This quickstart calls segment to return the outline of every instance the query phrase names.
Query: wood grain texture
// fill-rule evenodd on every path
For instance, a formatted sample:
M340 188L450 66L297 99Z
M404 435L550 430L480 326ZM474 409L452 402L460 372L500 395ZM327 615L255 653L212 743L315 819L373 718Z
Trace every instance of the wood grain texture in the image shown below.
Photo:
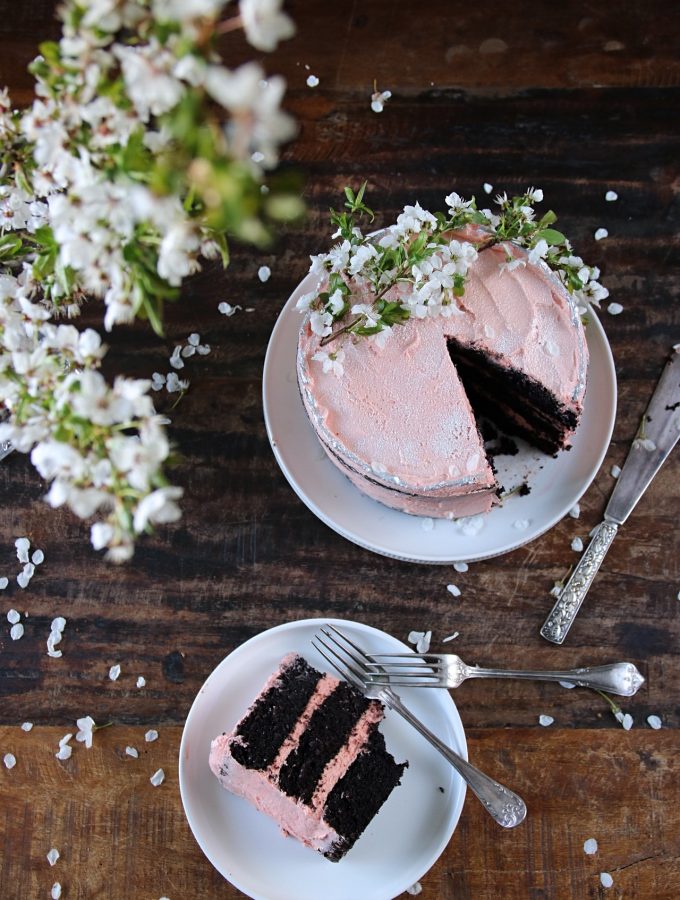
M678 749L676 732L643 730L567 732L553 729L473 729L468 733L470 757L476 764L511 784L526 800L530 814L524 824L509 832L498 828L474 797L468 795L455 836L434 868L422 880L422 900L470 900L501 895L505 900L532 898L676 898L680 890L680 809L677 803ZM14 751L18 763L12 771L0 770L3 797L0 828L4 859L0 872L0 896L7 900L49 896L50 886L58 879L68 900L188 897L227 900L244 896L216 873L202 855L186 823L179 798L177 760L181 729L176 726L161 729L158 741L145 744L142 727L113 726L96 733L91 751L77 744L69 761L59 762L53 756L64 729L40 727L27 734L14 727L0 727L0 748ZM603 893L598 877L603 870L613 875L614 888ZM153 788L148 779L160 767L167 777L161 786ZM598 853L590 856L582 851L585 839L597 839ZM62 856L54 867L49 866L45 854L54 846ZM139 749L137 760L124 755L128 744Z
M266 627L310 616L345 616L382 628L404 639L410 630L432 629L435 649L446 634L461 632L454 646L469 663L558 667L628 658L640 665L648 683L624 708L636 718L633 732L624 733L592 692L528 683L467 682L454 696L469 734L472 758L525 796L531 815L520 831L501 833L469 799L455 840L423 884L422 899L676 897L680 894L678 752L680 653L680 541L676 522L680 492L678 454L671 457L616 540L564 647L549 646L537 633L552 603L548 591L577 558L569 544L599 522L612 486L611 465L622 464L669 348L680 339L680 231L677 36L667 24L667 4L569 4L540 17L522 4L500 20L496 7L460 10L440 0L415 20L411 3L291 4L300 35L267 60L268 70L284 72L291 87L286 103L300 123L299 137L285 152L285 165L304 174L308 216L302 225L286 229L268 253L235 247L228 273L209 268L187 284L181 304L168 309L165 341L138 325L109 334L110 368L138 376L165 370L174 345L196 330L214 351L186 364L192 389L171 414L180 463L172 477L186 489L183 522L142 541L131 565L112 569L88 548L83 524L41 502L45 490L26 458L14 454L0 465L0 574L12 578L0 606L26 612L24 639L13 643L4 626L0 634L0 753L15 752L19 763L10 773L0 766L0 898L44 897L55 879L65 884L65 897L158 898L241 896L215 873L193 842L178 802L176 758L182 724L201 683L226 653ZM261 378L267 341L282 305L307 269L309 255L328 246L327 211L345 184L369 179L369 200L386 222L407 202L440 208L449 190L481 196L484 181L501 191L539 185L581 255L602 268L604 282L625 313L602 316L618 368L619 404L614 438L577 521L568 517L539 540L500 559L474 564L466 574L382 558L349 544L316 519L293 493L273 460L262 419ZM30 80L22 72L38 41L55 35L50 0L31 0L4 10L0 28L0 82L9 82L19 103L30 100ZM54 759L58 738L83 714L114 723L64 765ZM47 556L26 592L17 587L13 539L26 533ZM61 660L47 658L45 643L53 616L67 617ZM368 107L374 78L395 94L379 116ZM221 299L252 309L227 319L216 312ZM648 713L661 714L666 730L654 733L643 724ZM600 870L611 871L616 886L606 893L598 886ZM44 854L54 844L64 858L50 871ZM159 727L161 740L144 746L142 736L147 727ZM154 790L147 779L161 765L167 782ZM581 852L588 836L601 843L597 858ZM144 751L140 761L124 759L127 742ZM550 730L537 727L538 713L555 716ZM255 275L263 263L273 270L264 286ZM309 70L322 80L315 90L303 86ZM24 719L39 725L28 736L17 727ZM123 668L118 682L107 679L114 662ZM463 594L454 600L445 587L454 580ZM598 226L608 227L609 239L593 241ZM620 194L615 204L603 201L610 187ZM145 690L133 686L140 673L148 679Z

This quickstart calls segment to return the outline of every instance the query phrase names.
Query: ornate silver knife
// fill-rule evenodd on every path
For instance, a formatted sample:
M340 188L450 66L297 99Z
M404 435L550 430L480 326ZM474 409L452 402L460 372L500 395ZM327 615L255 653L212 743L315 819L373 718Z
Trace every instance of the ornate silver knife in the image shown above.
M554 605L540 632L543 637L557 645L563 642L581 606L588 590L619 528L625 521L680 437L680 345L676 345L666 365L641 423L638 435L634 440L604 514L604 520L595 529L591 541Z

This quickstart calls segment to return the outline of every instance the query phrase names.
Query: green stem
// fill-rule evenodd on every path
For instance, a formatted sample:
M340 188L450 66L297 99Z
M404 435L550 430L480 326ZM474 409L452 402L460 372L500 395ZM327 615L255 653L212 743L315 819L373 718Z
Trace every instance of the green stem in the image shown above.
M320 342L320 346L325 346L334 340L342 334L351 330L357 323L361 321L364 317L360 315L346 325L334 332L324 337Z

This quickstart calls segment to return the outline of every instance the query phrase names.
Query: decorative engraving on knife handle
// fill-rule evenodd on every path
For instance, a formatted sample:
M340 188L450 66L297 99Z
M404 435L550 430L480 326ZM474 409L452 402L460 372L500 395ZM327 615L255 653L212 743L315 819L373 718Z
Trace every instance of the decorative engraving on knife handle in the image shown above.
M540 632L543 637L552 642L559 644L563 642L581 606L589 588L606 554L618 531L618 525L604 520L597 528L591 541L553 607Z

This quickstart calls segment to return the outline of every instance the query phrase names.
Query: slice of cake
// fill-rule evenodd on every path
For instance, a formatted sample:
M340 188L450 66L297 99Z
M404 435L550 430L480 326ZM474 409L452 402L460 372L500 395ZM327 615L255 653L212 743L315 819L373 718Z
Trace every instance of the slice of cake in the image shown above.
M407 763L397 763L387 750L378 726L385 713L380 702L366 699L353 686L314 669L298 654L286 655L234 730L219 736L211 743L209 766L224 788L244 798L277 821L284 833L290 835L334 861L340 860L362 834L400 780Z

